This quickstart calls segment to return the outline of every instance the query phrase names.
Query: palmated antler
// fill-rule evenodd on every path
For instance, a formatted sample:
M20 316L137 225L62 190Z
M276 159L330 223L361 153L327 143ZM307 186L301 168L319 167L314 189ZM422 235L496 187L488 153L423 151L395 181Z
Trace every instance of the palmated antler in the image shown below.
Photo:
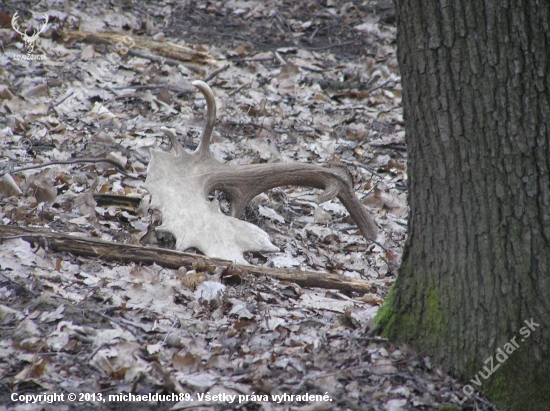
M171 232L176 236L176 246L180 251L194 246L209 256L227 259L245 263L242 253L246 251L279 251L271 243L267 234L256 226L235 218L241 216L247 204L257 195L271 188L288 185L298 185L324 189L317 199L318 204L338 197L349 212L366 239L374 239L377 234L376 224L363 205L354 194L351 175L342 167L322 167L310 164L292 163L241 165L230 165L221 163L214 158L210 151L210 139L216 117L216 108L214 96L209 86L201 81L192 82L205 96L207 104L207 114L200 144L193 154L189 154L172 133L167 132L177 155L159 151L153 151L145 187L152 193L152 208L160 209L163 215L163 225L158 228ZM208 202L208 195L216 189L226 193L231 203L230 216L222 215L217 202Z

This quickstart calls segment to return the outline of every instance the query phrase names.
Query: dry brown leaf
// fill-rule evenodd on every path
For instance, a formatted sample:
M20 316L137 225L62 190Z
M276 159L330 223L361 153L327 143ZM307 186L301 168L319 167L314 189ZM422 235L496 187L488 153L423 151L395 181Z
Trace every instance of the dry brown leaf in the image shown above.
M192 354L191 352L185 352L185 354L177 353L173 356L172 361L173 368L179 371L183 371L187 373L192 373L197 371L202 368L202 360L200 356Z
M375 294L371 293L367 293L358 299L366 303L381 305L384 301L384 299Z
M199 285L208 280L208 276L203 272L198 272L198 273L193 270L179 276L180 281L182 285L192 290L196 290Z

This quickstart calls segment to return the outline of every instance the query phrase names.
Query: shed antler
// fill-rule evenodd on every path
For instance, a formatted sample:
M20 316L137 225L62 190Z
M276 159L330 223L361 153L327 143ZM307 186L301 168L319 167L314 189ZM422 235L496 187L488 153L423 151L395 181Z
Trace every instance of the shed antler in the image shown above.
M194 153L189 154L172 133L167 133L177 154L154 151L149 165L146 186L152 195L151 207L158 209L163 213L163 225L159 228L173 233L177 239L176 247L181 251L194 246L209 256L244 262L242 253L246 251L278 251L270 242L267 234L254 225L237 219L243 212L247 204L258 194L274 187L290 185L298 185L324 189L317 199L318 204L338 196L366 239L375 239L377 232L376 224L363 205L354 194L351 174L343 167L322 167L310 164L288 163L241 165L229 165L218 162L210 152L210 140L216 116L216 108L214 96L209 86L201 81L192 82L206 98L207 110L205 125L199 146ZM208 195L216 189L226 193L230 201L230 217L221 214L217 203L208 202Z

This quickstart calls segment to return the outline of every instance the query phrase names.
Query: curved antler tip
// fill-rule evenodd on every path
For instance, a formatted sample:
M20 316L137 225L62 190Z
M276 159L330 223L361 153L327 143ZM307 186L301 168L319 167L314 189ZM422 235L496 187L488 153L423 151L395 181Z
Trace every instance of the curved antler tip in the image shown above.
M196 80L192 82L192 86L193 85L198 88L204 87L208 87L209 88L208 84L200 80Z

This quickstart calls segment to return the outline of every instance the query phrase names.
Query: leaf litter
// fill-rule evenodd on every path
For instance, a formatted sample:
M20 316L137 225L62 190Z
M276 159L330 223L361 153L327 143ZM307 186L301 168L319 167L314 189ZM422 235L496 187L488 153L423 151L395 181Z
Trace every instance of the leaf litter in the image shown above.
M266 277L255 277L230 265L207 271L199 264L191 270L114 263L66 253L55 253L19 238L3 238L0 247L0 403L16 410L24 406L8 402L10 392L190 393L194 401L163 403L158 409L225 409L232 404L199 400L198 393L250 396L237 406L252 410L319 410L324 409L427 410L455 404L450 396L462 386L430 364L427 355L373 336L374 317L395 278L407 229L407 178L400 80L395 53L395 18L392 4L384 1L347 2L334 0L297 2L232 0L212 2L159 2L130 7L126 4L85 2L87 7L63 7L55 1L25 7L50 15L50 26L39 38L34 52L48 56L44 61L15 60L11 56L25 52L9 23L17 3L6 4L0 34L6 52L0 58L0 157L0 216L2 224L44 228L73 235L152 247L175 248L173 236L155 229L162 224L162 213L150 211L151 195L144 184L152 150L169 151L166 129L178 137L185 150L196 150L204 122L205 103L190 84L205 79L214 91L219 111L210 149L218 161L233 165L294 162L344 165L354 177L354 191L374 217L379 229L375 243L365 240L339 200L316 204L319 190L293 186L275 188L255 197L240 218L263 229L280 253L253 252L244 254L249 264L333 273L373 281L378 292L363 294L307 288ZM100 70L108 54L121 49L93 34L112 32L132 39L110 70ZM330 402L272 401L272 395L329 395ZM96 409L149 409L147 404L96 404ZM464 406L495 409L476 393ZM72 409L68 404L34 404L24 409ZM226 214L228 205L223 192L210 193Z

